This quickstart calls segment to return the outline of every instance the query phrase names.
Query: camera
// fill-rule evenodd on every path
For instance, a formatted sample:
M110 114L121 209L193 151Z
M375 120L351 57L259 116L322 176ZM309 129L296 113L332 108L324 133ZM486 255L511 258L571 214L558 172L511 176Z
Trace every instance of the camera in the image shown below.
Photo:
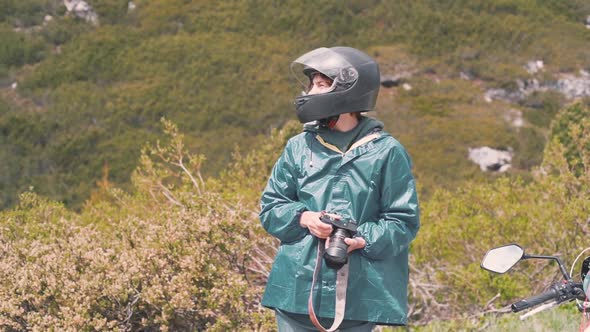
M326 265L331 268L338 269L348 262L348 254L347 252L348 246L344 241L345 238L351 238L357 233L357 223L353 220L345 220L333 218L326 214L325 214L320 217L320 221L333 226L333 230L329 238L329 244L325 251L323 256L326 262Z

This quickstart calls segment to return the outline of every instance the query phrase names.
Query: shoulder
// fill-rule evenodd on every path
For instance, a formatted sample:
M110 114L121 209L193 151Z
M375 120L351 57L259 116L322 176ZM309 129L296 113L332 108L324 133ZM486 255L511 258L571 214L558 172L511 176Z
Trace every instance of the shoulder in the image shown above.
M404 145L389 133L385 131L380 131L381 136L377 142L384 153L388 154L388 159L391 161L395 159L401 159L411 165L411 160L409 155Z
M307 136L313 134L312 132L304 131L302 132L297 134L289 138L288 142L296 142L300 141L305 140Z
M388 132L386 131L379 131L380 136L377 142L381 145L382 145L384 149L405 151L406 150L404 146L394 137Z
M315 136L315 134L310 132L305 131L298 134L288 139L286 146L286 149L292 150L296 150L302 148L303 148L308 145L309 140Z

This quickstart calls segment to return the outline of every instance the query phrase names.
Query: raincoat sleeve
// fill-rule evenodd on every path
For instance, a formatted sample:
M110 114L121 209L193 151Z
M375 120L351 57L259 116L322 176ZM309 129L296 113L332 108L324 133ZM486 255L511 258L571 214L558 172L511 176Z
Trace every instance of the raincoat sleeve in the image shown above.
M277 238L282 242L294 242L304 237L308 231L299 224L300 214L307 209L304 203L298 201L297 192L297 179L290 147L288 143L283 153L274 166L269 180L261 198L261 207L260 218L262 225L267 232Z
M358 233L366 240L366 246L361 252L364 256L376 260L382 259L386 256L397 255L409 247L410 243L415 237L419 228L419 209L414 178L411 172L411 163L409 157L402 146L395 146L383 167L381 188L380 217L378 221L369 221L358 226Z

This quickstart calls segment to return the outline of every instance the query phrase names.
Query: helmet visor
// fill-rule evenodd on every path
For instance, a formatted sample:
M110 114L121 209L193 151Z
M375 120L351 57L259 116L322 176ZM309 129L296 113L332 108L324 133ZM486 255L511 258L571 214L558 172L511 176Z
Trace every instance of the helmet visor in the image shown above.
M358 72L346 59L339 54L328 48L319 48L305 54L294 60L290 67L292 73L302 86L306 94L311 87L310 81L312 73L319 72L333 80L331 91L337 86L351 86L358 78Z

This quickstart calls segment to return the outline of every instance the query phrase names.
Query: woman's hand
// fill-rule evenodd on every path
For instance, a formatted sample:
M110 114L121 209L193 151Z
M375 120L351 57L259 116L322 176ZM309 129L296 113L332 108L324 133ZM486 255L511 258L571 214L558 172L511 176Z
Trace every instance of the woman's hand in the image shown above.
M320 217L326 213L318 212L306 211L301 214L300 221L300 225L304 228L308 228L311 234L321 239L325 239L329 237L333 230L332 225L320 221ZM340 219L340 216L332 214L325 214L336 219Z
M341 217L335 214L330 214L319 212L306 211L301 214L300 221L300 225L305 228L308 228L311 234L321 239L328 239L326 242L326 247L329 245L329 237L333 230L332 225L323 222L319 219L323 214L327 215L334 219L340 219ZM354 238L345 238L344 241L348 246L348 253L354 250L361 249L366 246L366 241L361 237Z
M347 252L350 253L351 251L364 248L366 245L366 241L361 237L356 237L354 238L346 238L345 237L344 242L349 246Z
M363 238L359 237L355 237L357 238L344 238L344 242L348 245L347 253L349 253L355 250L364 248L366 246L366 242ZM330 238L327 238L325 245L325 248L329 248Z

